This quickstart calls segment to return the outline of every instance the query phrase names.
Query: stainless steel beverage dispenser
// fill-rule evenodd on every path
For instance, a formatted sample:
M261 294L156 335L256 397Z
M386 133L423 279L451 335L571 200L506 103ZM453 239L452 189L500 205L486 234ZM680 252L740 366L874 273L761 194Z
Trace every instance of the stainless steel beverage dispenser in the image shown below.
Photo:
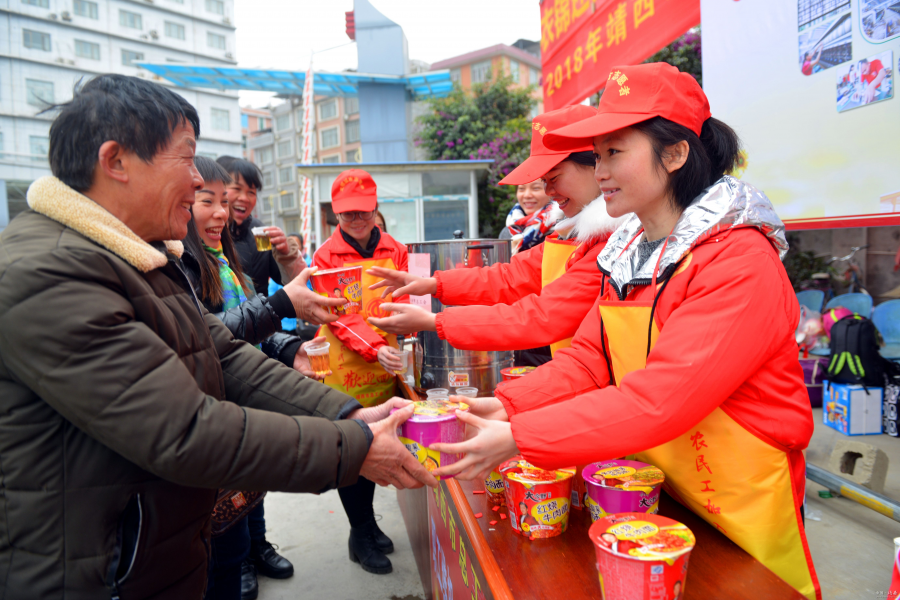
M478 388L480 396L490 396L496 386L502 379L500 370L513 366L513 351L481 351L459 350L439 338L436 332L425 331L417 333L415 353L416 384L420 389L449 388L470 386ZM511 256L511 247L508 240L485 239L456 239L407 244L409 254L427 254L430 258L430 277L435 271L461 268L485 267L498 263L509 263ZM436 314L446 308L438 299L431 297L431 310ZM455 236L462 238L462 232L456 232Z

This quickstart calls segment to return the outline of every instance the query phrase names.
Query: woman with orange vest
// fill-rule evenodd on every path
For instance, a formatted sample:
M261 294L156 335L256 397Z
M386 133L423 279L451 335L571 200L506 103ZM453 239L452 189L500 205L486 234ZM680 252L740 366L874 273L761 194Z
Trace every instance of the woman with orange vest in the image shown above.
M321 245L313 257L314 266L324 270L348 266L363 267L361 310L359 314L344 314L335 322L322 327L317 335L324 335L329 343L331 375L326 376L324 383L353 397L365 407L378 405L394 396L396 389L395 371L402 368L401 360L393 353L397 339L366 323L368 317L384 315L379 306L387 300L368 288L377 280L365 272L372 267L406 270L408 266L407 248L376 227L374 218L377 211L377 190L375 182L367 172L359 169L351 169L340 173L332 187L332 208L340 222L332 236ZM392 572L391 561L384 555L393 552L393 543L376 525L373 506L375 483L360 476L357 484L337 490L351 525L349 544L350 558L368 572L383 574Z
M456 269L436 272L434 277L426 278L375 268L370 273L385 280L375 286L395 295L433 295L450 308L436 315L417 306L391 304L382 306L393 316L369 321L390 333L405 334L423 330L435 331L457 349L484 350L524 350L550 346L551 352L566 346L598 294L601 277L594 264L596 257L619 221L608 216L593 175L594 159L590 142L562 151L548 149L543 141L550 132L596 115L595 109L580 104L542 114L533 119L530 157L503 179L500 184L517 185L543 179L546 193L554 200L565 218L542 244L515 255L510 262L483 268ZM550 351L544 356L533 356L528 362L540 364L550 359Z
M804 451L812 435L813 421L794 336L800 308L780 259L787 250L784 228L767 197L755 188L728 175L739 156L739 141L733 130L710 115L708 100L695 80L670 65L655 63L615 68L610 75L596 117L560 130L546 140L550 147L567 148L592 140L597 158L595 174L611 215L635 214L611 236L596 263L603 276L599 298L568 348L524 379L499 385L494 398L473 403L474 415L459 414L478 434L459 445L434 445L435 451L468 453L459 463L439 469L436 474L475 478L518 453L540 468L551 469L630 455L663 469L669 494L701 516L810 600L821 596L806 540L801 514L805 480Z

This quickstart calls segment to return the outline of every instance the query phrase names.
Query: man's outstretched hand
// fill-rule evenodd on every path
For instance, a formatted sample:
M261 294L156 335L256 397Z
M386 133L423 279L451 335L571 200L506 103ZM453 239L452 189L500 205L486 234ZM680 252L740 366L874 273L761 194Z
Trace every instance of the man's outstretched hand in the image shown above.
M374 438L359 474L382 486L391 485L399 489L418 488L424 486L437 487L437 480L420 464L400 441L397 436L397 428L413 414L414 406L410 404L384 419L369 425Z

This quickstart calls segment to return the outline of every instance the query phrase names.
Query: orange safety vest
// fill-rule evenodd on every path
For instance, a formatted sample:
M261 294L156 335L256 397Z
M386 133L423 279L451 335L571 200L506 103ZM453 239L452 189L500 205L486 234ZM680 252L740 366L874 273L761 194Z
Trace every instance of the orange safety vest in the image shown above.
M788 455L785 451L768 444L736 422L720 408L716 408L711 414L678 438L636 455L638 460L657 466L666 474L665 490L724 534L810 600L817 600L813 572L805 552L801 517L795 509ZM647 337L635 336L634 332L647 332L651 324L652 301L621 301L614 299L600 301L599 309L607 337L614 379L617 386L628 373L647 367ZM649 342L652 349L660 334L654 318ZM685 269L690 261L690 252L672 278ZM657 286L654 268L653 289Z
M332 388L350 395L366 407L378 405L396 395L396 375L387 372L378 362L369 363L356 352L346 346L333 334L328 326L321 326L317 335L324 335L330 344L329 353L332 374L325 378L324 383ZM380 308L381 304L392 301L392 296L381 299L381 290L372 291L368 288L380 279L366 273L367 269L377 266L396 270L396 266L391 258L382 258L343 263L346 266L362 266L362 304L360 314L372 330L383 337L393 347L397 347L396 336L390 335L367 322L369 317L379 318L391 315Z
M541 267L541 285L542 289L566 273L569 259L578 247L576 243L555 238L548 238L543 242L544 246ZM572 337L555 342L550 345L551 351L551 356L560 349L571 346Z

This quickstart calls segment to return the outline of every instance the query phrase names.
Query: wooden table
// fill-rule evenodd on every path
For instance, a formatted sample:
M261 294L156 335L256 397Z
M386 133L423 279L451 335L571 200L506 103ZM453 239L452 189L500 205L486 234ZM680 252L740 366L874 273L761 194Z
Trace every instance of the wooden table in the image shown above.
M484 495L471 492L484 489L482 483L441 481L437 492L427 489L399 491L398 496L427 600L457 598L494 600L542 598L562 598L569 600L600 597L595 551L588 535L590 516L586 510L572 510L567 531L559 537L531 541L512 530L508 519L500 519ZM660 513L686 525L695 533L697 544L691 555L683 600L707 600L721 598L732 600L804 600L802 596L767 568L693 513L663 493L660 500ZM482 513L482 518L475 518L474 513Z

